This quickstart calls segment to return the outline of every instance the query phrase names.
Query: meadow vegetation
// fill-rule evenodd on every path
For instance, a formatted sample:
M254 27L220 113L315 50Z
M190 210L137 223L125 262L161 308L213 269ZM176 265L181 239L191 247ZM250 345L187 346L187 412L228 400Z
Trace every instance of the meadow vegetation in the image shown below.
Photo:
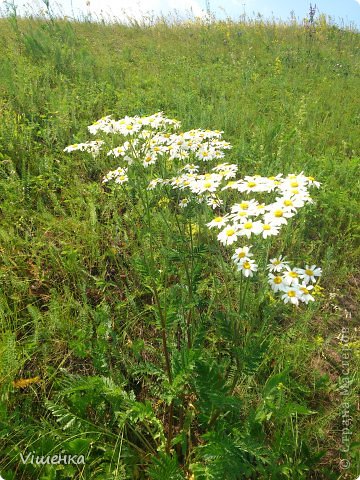
M359 472L356 368L359 364L358 309L359 115L358 105L360 37L354 29L340 29L321 18L312 24L283 24L267 22L189 22L122 25L43 18L21 19L11 14L0 20L0 219L0 476L7 480L99 479L215 479L354 479ZM219 244L214 232L204 227L215 215L202 206L180 212L174 192L147 193L148 170L136 169L136 189L102 183L105 175L119 166L119 159L112 156L63 151L66 146L93 139L86 128L102 117L147 116L159 111L182 122L182 130L201 129L221 130L231 146L223 161L237 165L239 177L305 173L321 183L321 188L310 192L314 202L284 228L284 234L259 247L263 262L281 252L297 265L320 265L322 272L314 302L296 307L276 299L260 271L247 280L246 300L228 247ZM85 465L49 465L23 464L19 456L32 452L37 456L59 453L85 455ZM344 402L348 403L348 414L344 416Z

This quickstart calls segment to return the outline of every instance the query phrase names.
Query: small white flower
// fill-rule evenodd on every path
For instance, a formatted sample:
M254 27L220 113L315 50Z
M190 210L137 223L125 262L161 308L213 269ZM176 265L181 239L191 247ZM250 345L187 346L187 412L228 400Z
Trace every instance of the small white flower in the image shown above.
M189 199L187 198L183 198L185 199L181 199L179 202L179 207L181 208L185 208L189 203Z
M298 273L297 269L292 269L288 266L285 266L285 270L283 273L284 280L287 285L297 285L299 282L299 271Z
M246 259L249 259L254 255L250 252L251 246L244 246L236 249L234 255L231 257L233 261L237 264Z
M285 304L289 303L299 306L300 292L297 286L286 286L284 290L284 295L283 293L282 298Z
M248 201L243 201L240 203L234 204L231 209L232 214L233 213L238 213L245 212L247 217L248 216L257 216L258 214L258 208L257 210L258 202L254 199L252 199Z
M126 175L120 175L115 178L115 183L120 184L126 183L128 180L128 176Z
M307 283L311 282L314 283L316 282L316 277L320 277L322 273L322 269L320 267L316 267L316 265L312 265L311 267L307 265L306 266L305 270L301 270L300 277Z
M222 200L215 195L210 194L207 198L206 201L207 205L212 207L214 209L218 208L223 204L223 200Z
M200 167L194 164L187 164L180 170L183 170L188 173L194 173L198 172L199 168Z
M240 224L239 227L239 235L244 236L245 236L250 239L251 234L256 234L254 235L260 234L262 229L261 222L259 221L255 221L253 222L249 220L245 222Z
M321 183L315 180L314 177L308 176L310 177L306 177L308 181L308 185L318 187L316 188L320 188L321 184Z
M143 166L146 168L151 165L154 165L156 162L156 155L152 154L148 154L144 157L143 162Z
M148 190L152 190L158 185L164 183L162 178L157 178L150 181L148 186L147 188Z
M274 225L279 225L287 224L287 219L292 217L294 215L293 211L278 204L278 203L267 205L265 209L269 211L264 216L264 222L268 224L272 223Z
M237 265L238 270L242 272L242 274L246 277L252 277L253 273L257 271L258 267L254 260L247 258L243 258Z
M284 291L287 286L287 285L284 281L284 279L282 275L275 275L271 273L269 273L268 276L268 282L274 292L283 291Z
M213 219L213 220L206 224L210 229L215 227L216 228L221 228L226 225L226 224L228 221L228 217L226 216L218 216Z
M270 263L267 266L267 267L270 272L280 272L285 269L285 268L288 264L287 260L286 262L284 257L280 255L278 258L276 258L270 259Z
M224 245L230 245L236 241L239 234L238 231L238 226L235 224L227 227L219 233L217 237L220 242Z
M278 234L279 232L279 226L274 225L270 223L263 223L265 224L261 224L262 232L262 237L265 239L270 236L273 236Z
M313 288L313 286L311 285L302 284L298 286L300 294L300 300L305 303L308 304L309 301L313 301L315 300L313 296L310 293L310 292Z

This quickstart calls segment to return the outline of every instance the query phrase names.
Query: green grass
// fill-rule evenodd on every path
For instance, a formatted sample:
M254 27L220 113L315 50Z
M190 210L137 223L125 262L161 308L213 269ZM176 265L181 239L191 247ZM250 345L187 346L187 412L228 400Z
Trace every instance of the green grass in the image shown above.
M208 479L353 479L360 473L356 453L356 368L359 358L356 323L358 281L359 129L359 33L318 22L314 28L266 23L230 23L168 25L163 21L151 27L66 22L61 20L19 19L15 16L0 20L0 212L0 396L0 475L6 479L179 479L183 478ZM297 261L313 262L323 267L322 296L306 309L293 310L266 299L258 310L255 291L250 292L251 305L240 319L240 337L232 348L231 318L238 318L237 284L233 272L219 263L219 250L204 232L199 233L193 281L196 289L195 307L187 305L183 288L185 273L180 260L185 254L184 235L164 233L160 206L154 212L155 244L160 246L154 262L169 274L167 288L158 274L159 290L172 308L179 308L179 299L201 319L196 347L186 352L176 346L178 321L169 314L170 347L176 386L168 384L164 373L158 313L154 312L154 297L144 256L148 245L135 195L104 189L101 177L118 163L108 157L95 160L83 154L65 155L63 147L86 139L86 127L104 115L148 115L160 111L181 121L184 129L199 128L220 129L233 146L226 160L238 164L241 175L304 172L322 182L322 188L314 194L315 203L275 245ZM19 453L55 454L61 451L86 454L86 466L22 466ZM345 397L339 388L344 375L340 337L343 326L350 329L350 377L353 383ZM342 453L342 402L349 402L353 447ZM168 405L173 405L176 422L172 450L166 448ZM234 347L243 365L233 393L229 387L235 374L230 360ZM41 379L23 388L15 388L13 381L37 377ZM342 471L339 461L348 458L351 467Z

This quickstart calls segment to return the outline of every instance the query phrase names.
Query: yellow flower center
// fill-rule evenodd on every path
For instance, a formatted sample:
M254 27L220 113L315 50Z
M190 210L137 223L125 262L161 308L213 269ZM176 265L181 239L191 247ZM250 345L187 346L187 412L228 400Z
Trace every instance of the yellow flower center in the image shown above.
M296 181L290 183L291 187L295 188L299 186L298 182Z
M210 188L212 185L212 183L208 181L209 182L205 182L204 184L204 188Z
M247 203L249 202L243 202L238 206L244 210L248 209L249 204Z
M275 210L274 212L274 216L277 217L282 217L283 215L283 211L279 209L280 210Z
M293 290L289 290L288 292L288 296L290 297L294 297L296 296L296 292Z
M279 276L274 277L274 280L273 280L275 284L279 284L282 283L282 278Z
M243 268L247 269L251 269L251 265L250 263L246 261L245 263L244 261Z
M208 156L208 152L207 151L203 151L205 152L202 152L202 156L204 157Z
M251 222L247 222L244 224L244 228L247 229L251 229L253 225Z
M246 252L239 252L237 256L239 257L237 258L244 258L246 256L245 253Z
M128 130L132 130L133 128L133 126L131 125L127 125L126 128Z
M292 271L290 271L289 274L290 277L294 278L298 278L298 274L296 272Z
M310 176L308 177L307 177L309 181L313 181L316 179L314 177Z
M247 183L247 185L250 189L251 188L256 186L256 183L251 181Z
M305 271L306 275L311 276L313 276L314 272L310 269L306 269Z
M264 224L263 226L263 230L271 230L271 226L267 224Z
M122 181L124 181L126 177L124 175L120 175L122 176L119 176L119 180Z
M230 230L229 228L226 232L226 235L229 237L233 236L235 234L235 230L230 228Z
M218 223L222 221L223 217L218 217L214 218L214 221Z
M285 200L284 203L285 206L292 206L293 204L294 203L290 200Z
M303 287L302 286L301 290L303 293L307 295L308 293L309 295L309 290L307 288Z

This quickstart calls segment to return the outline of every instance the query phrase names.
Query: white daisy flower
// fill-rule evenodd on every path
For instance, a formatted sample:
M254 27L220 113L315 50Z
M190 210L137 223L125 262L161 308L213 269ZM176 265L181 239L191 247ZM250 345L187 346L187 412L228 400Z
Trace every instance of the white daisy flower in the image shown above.
M284 290L284 295L283 293L282 298L285 304L289 303L299 306L300 292L297 286L286 286Z
M257 210L258 202L254 199L252 199L248 201L243 201L240 203L234 204L231 209L232 213L245 212L246 212L247 216L259 215L258 214L258 208Z
M161 178L157 178L150 181L148 186L147 188L148 190L152 190L158 185L164 183L163 179Z
M287 285L297 285L299 282L299 271L298 273L297 269L292 269L288 266L285 266L285 270L283 273L284 280Z
M244 236L245 236L250 239L251 234L255 234L256 235L261 233L262 229L261 222L259 221L255 221L253 222L249 220L245 222L240 224L239 227L239 235Z
M308 185L318 187L316 188L320 188L321 184L320 182L316 181L314 177L309 176L307 177L306 177L308 181Z
M268 270L271 272L280 272L285 269L285 268L288 264L287 260L286 262L284 257L280 255L278 258L274 258L270 259L270 263L267 266Z
M179 206L180 208L184 208L188 205L190 200L187 198L183 198L185 199L181 199L179 202Z
M227 227L219 233L217 237L220 242L224 245L230 245L236 241L238 237L239 233L238 232L238 225L234 224Z
M294 214L290 209L282 207L282 206L277 203L275 204L271 204L266 207L267 211L269 212L264 215L264 222L269 224L271 223L275 225L280 225L287 224L287 219L292 217Z
M257 271L258 267L254 260L247 258L245 258L241 260L241 261L237 263L237 267L239 271L241 271L244 276L247 277L252 277L253 273Z
M148 154L144 157L143 162L143 166L146 168L151 165L154 165L156 162L156 155L152 154Z
M276 202L287 210L297 211L295 210L304 206L304 201L302 198L294 196L289 195L285 195L285 196L276 198Z
M269 223L263 223L265 224L261 224L262 232L262 237L265 239L271 236L277 235L279 232L279 226Z
M308 304L309 301L315 301L314 297L310 294L310 291L314 288L313 285L310 285L302 284L298 286L300 293L300 300L305 303Z
M216 192L217 186L218 188L219 183L214 181L211 179L207 179L205 180L199 180L196 185L196 193L202 193L206 191L209 192Z
M283 291L284 291L287 286L287 285L284 280L283 276L279 275L275 275L271 273L269 273L268 276L268 282L274 292Z
M208 206L210 206L214 209L218 208L223 204L223 200L222 200L215 195L213 195L209 194L211 195L207 197L206 202Z
M187 164L180 170L183 170L189 173L193 174L198 172L199 168L200 167L194 164Z
M316 282L316 277L320 277L322 273L322 269L320 267L316 267L316 265L308 266L307 264L305 269L301 271L300 277L307 283L311 282L314 283Z
M249 259L254 255L250 252L251 246L244 246L236 249L234 255L231 257L232 259L236 264L242 261L242 260Z
M226 216L218 216L213 219L213 220L206 224L210 229L215 227L216 228L221 228L227 224L228 222L228 217Z
M124 174L122 175L120 175L116 177L114 181L116 182L114 183L121 184L126 183L128 180L128 176Z

